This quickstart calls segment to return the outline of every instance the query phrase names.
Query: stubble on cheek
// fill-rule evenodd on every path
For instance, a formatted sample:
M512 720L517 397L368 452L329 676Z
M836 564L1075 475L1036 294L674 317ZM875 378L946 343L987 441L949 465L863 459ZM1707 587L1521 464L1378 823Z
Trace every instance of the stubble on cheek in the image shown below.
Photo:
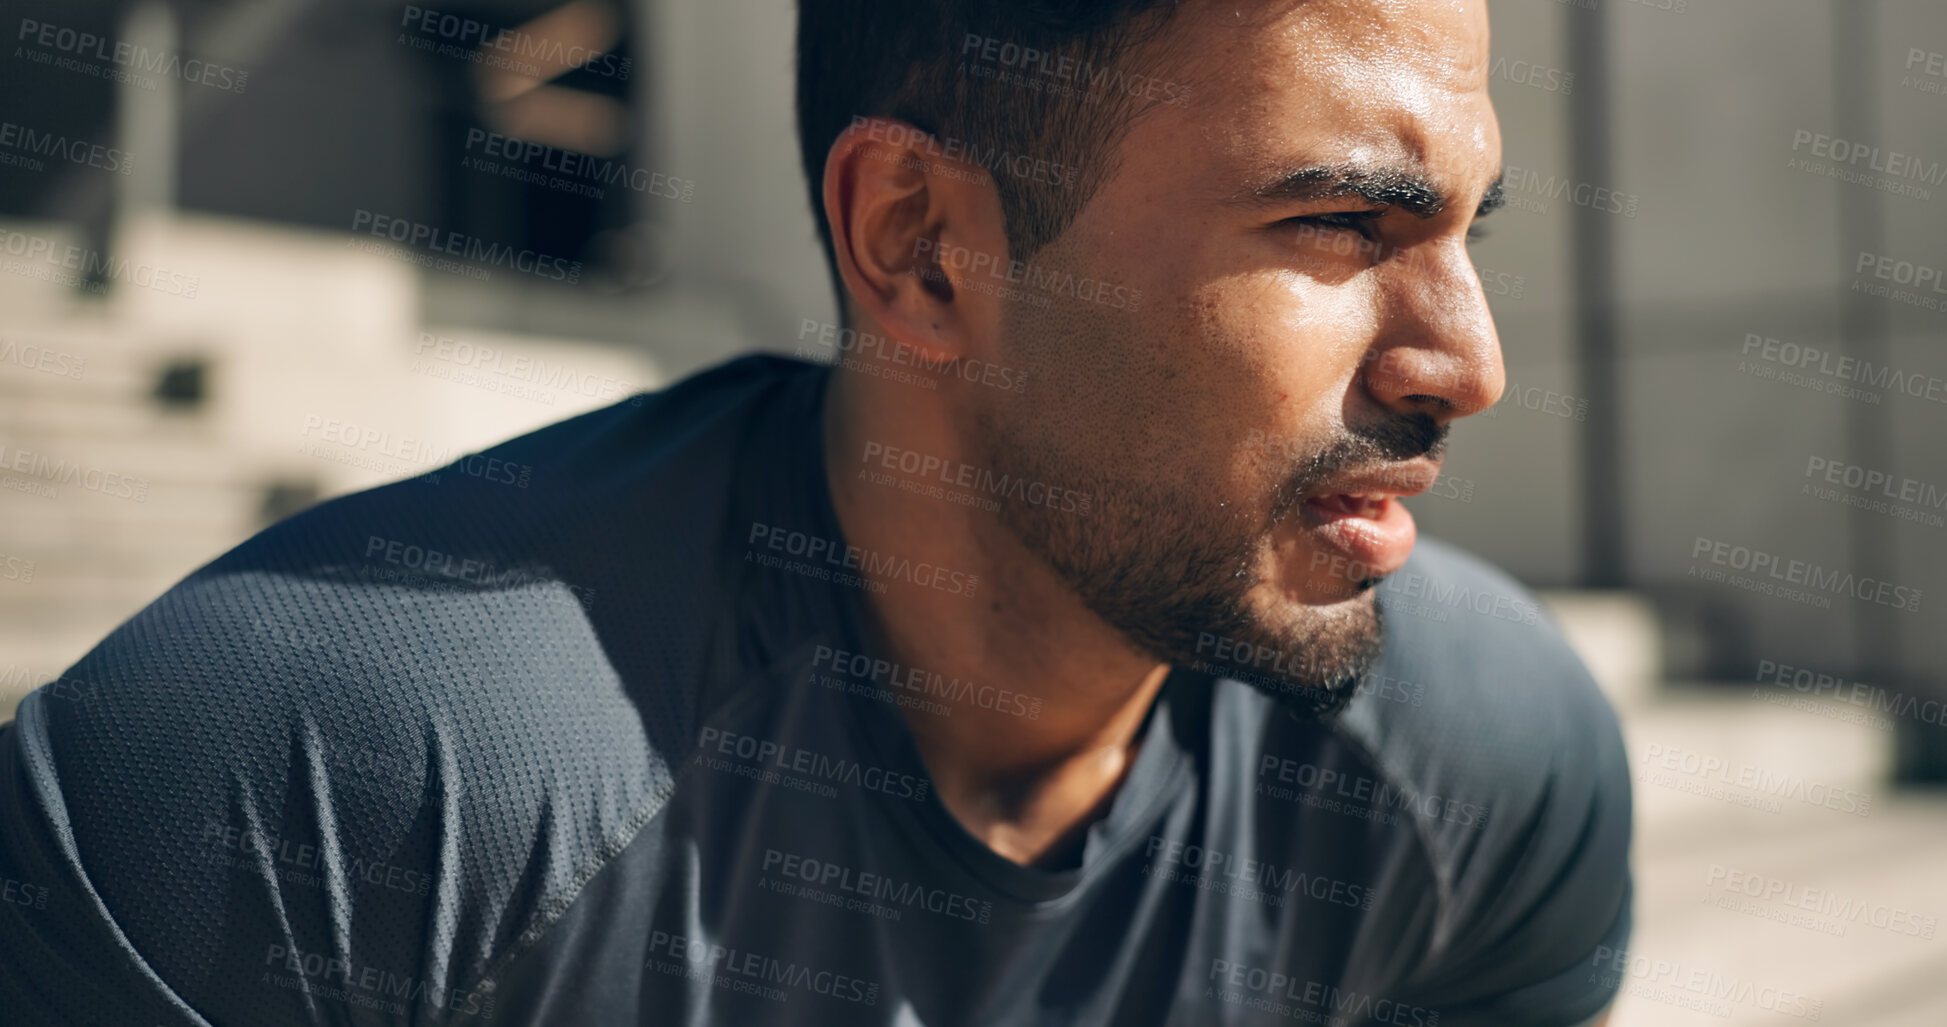
M1312 551L1289 479L1292 461L1246 445L1250 425L1274 422L1275 377L1254 362L1236 323L1214 304L1190 301L1163 318L1167 305L1146 306L1143 317L1079 306L1010 311L1000 356L1028 370L1033 387L1024 394L997 396L964 423L972 450L996 473L1091 493L1091 511L1084 516L1009 502L998 515L1005 528L1058 573L1092 611L1146 652L1173 664L1244 681L1303 714L1330 709L1343 702L1347 676L1362 670L1376 636L1377 617L1369 595L1346 595L1320 606ZM1236 667L1212 662L1209 640L1215 636L1279 654L1273 663Z

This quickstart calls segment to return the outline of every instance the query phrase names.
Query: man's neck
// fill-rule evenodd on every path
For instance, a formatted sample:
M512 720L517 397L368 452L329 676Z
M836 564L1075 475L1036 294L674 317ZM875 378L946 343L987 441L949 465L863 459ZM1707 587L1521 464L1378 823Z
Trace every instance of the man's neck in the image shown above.
M823 428L828 486L847 544L979 578L973 597L889 579L884 592L867 592L868 630L876 650L908 667L1041 698L1039 717L961 702L948 717L905 709L914 739L943 802L968 831L1004 857L1023 864L1068 863L1088 826L1103 815L1134 759L1139 732L1169 669L1134 649L1125 638L1086 608L1068 585L987 511L871 481L864 475L889 473L861 459L869 445L894 446L955 462L966 458L942 408L943 395L838 371L829 376Z

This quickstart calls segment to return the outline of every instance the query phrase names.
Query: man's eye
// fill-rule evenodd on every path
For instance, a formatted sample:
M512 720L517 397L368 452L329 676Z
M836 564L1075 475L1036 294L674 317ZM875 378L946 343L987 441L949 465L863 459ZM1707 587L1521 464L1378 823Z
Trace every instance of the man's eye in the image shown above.
M1372 224L1385 212L1381 210L1365 210L1339 212L1302 216L1291 220L1298 224L1316 230L1350 231L1370 240L1373 234Z
M1469 226L1466 233L1466 242L1469 244L1485 239L1491 234L1487 229L1477 224Z

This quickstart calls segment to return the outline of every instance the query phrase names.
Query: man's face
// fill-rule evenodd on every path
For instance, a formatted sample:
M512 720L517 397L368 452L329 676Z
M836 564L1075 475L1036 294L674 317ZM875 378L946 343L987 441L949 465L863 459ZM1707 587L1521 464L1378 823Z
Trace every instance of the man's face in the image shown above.
M1504 383L1497 340L1465 243L1467 229L1499 171L1499 132L1487 95L1488 35L1485 7L1474 0L1316 0L1266 14L1192 3L1169 26L1193 101L1144 110L1113 155L1118 166L1067 231L1028 262L1122 288L1010 304L997 350L1002 360L1027 370L1034 387L964 412L968 440L994 468L1096 497L1085 515L1023 504L1004 506L1005 525L1064 576L1096 613L1157 658L1240 677L1309 712L1337 708L1378 651L1381 630L1371 585L1400 566L1413 542L1412 520L1396 497L1430 485L1450 421L1493 405Z

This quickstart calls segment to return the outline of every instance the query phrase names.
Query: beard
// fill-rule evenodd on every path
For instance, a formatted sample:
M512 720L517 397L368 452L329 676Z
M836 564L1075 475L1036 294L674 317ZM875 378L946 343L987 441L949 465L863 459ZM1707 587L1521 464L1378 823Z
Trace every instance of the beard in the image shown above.
M1380 578L1348 582L1342 601L1316 606L1286 597L1278 586L1272 532L1289 517L1304 517L1299 503L1323 482L1349 469L1441 452L1447 429L1426 414L1392 415L1367 425L1339 428L1305 449L1280 451L1277 474L1253 501L1228 501L1201 487L1197 470L1130 453L1107 457L1088 453L1106 439L1141 437L1126 424L1083 424L1070 405L1043 400L992 407L976 415L972 437L990 469L1026 480L1070 488L1093 497L1092 509L1080 514L1027 503L1004 503L997 515L1003 527L1059 575L1091 611L1126 637L1139 651L1174 666L1239 681L1270 697L1300 720L1326 719L1343 709L1384 649L1384 622L1373 591ZM1070 315L1058 336L1069 354L1088 346L1103 323ZM1058 368L1042 376L1072 386L1055 394L1073 396L1084 382ZM1033 369L1036 345L1014 347ZM1030 323L1015 322L1013 331L1033 330Z

